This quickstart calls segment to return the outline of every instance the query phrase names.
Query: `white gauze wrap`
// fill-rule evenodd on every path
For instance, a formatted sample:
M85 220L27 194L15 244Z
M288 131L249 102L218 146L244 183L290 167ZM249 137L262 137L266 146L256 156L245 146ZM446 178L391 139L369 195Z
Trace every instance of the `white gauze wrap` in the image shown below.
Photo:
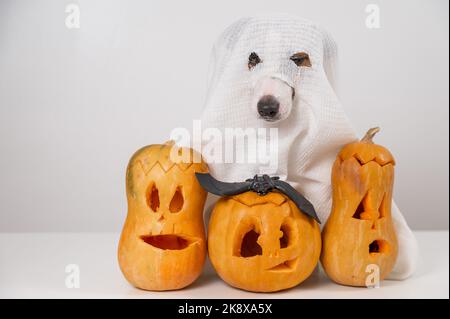
M342 108L333 88L336 62L336 45L327 33L319 27L307 21L284 15L245 18L240 19L225 30L217 41L213 49L208 82L208 94L202 120L202 129L215 128L224 132L226 128L278 128L278 149L271 151L268 145L266 151L278 157L277 166L270 169L266 163L224 163L214 162L212 149L216 149L226 143L216 139L203 140L203 155L208 163L212 174L220 180L231 182L242 181L257 174L277 175L291 183L296 189L312 202L324 226L331 209L331 169L336 156L343 146L357 140L355 132ZM273 77L284 81L296 91L290 116L281 122L271 123L258 118L254 88L258 80L265 77ZM399 242L399 254L397 263L389 279L404 279L411 275L415 268L417 256L417 243L400 211L394 203L392 210ZM312 67L299 67L288 58L296 52L305 52L309 54ZM249 54L256 51L262 62L249 71L247 66ZM235 144L235 153L242 151L247 154L249 143L242 145ZM267 142L267 136L261 135L258 141L259 148Z

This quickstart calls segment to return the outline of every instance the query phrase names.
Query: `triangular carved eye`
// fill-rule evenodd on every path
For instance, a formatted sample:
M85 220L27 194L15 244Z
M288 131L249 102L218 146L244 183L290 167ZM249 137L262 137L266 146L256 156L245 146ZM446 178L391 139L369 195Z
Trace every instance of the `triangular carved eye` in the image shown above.
M159 196L159 192L155 185L153 184L149 189L148 193L147 194L147 204L151 209L153 212L157 212L159 208L160 204Z
M304 52L299 52L294 54L289 58L299 67L312 67L311 62L308 54Z
M361 219L361 214L365 212L365 203L367 200L367 198L368 194L366 194L361 201L358 206L353 216L352 217L356 219Z
M178 187L176 190L174 195L170 203L169 208L170 212L173 213L177 213L181 211L183 207L184 203L184 198L182 192L181 187Z

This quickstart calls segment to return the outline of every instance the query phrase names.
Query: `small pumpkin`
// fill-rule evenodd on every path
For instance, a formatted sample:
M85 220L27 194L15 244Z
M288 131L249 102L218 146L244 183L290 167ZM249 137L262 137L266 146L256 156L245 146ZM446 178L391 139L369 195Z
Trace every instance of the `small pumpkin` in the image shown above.
M377 265L379 270L379 279L383 279L391 272L396 260L398 249L397 239L391 215L391 209L395 161L391 153L384 147L373 143L372 138L380 129L374 128L369 130L361 141L349 144L342 149L335 162L332 171L333 202L331 214L322 232L323 245L321 257L322 266L329 277L334 281L340 284L354 286L366 286L366 279L368 275L368 265Z
M198 277L202 270L206 254L206 244L203 220L203 209L207 194L198 183L194 172L208 172L205 162L195 163L191 160L185 162L181 156L178 160L173 158L174 143L167 143L163 145L153 145L145 147L134 154L129 163L127 170L126 186L128 205L128 212L119 243L118 256L120 268L128 281L133 285L139 288L149 290L170 290L182 288L190 284ZM198 155L189 149L178 149L177 153L190 154L189 159L194 159Z
M215 269L222 279L232 286L253 292L269 292L283 290L297 285L303 281L311 274L318 262L320 256L321 244L320 230L317 222L300 212L296 205L285 195L274 192L261 196L253 192L247 192L234 196L221 198L215 206L210 219L208 231L208 250L210 259Z

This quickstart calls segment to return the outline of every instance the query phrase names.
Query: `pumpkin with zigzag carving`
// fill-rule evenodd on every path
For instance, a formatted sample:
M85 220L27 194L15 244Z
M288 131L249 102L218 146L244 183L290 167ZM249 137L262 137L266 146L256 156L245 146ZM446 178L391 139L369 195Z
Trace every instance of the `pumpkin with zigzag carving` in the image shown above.
M375 128L370 130L362 140L345 146L336 159L332 171L333 203L332 211L322 233L323 245L321 259L322 266L329 277L334 281L340 284L354 286L367 286L378 283L365 282L370 278L382 280L391 272L396 260L398 249L396 234L391 215L391 209L395 162L391 153L385 147L372 143L372 138L379 129ZM375 270L377 268L377 276L371 276Z
M206 197L206 193L199 184L195 176L195 172L208 172L206 164L200 161L192 161L200 156L189 149L176 149L172 143L167 143L163 145L153 145L145 147L134 154L128 165L126 185L128 205L128 212L119 243L118 257L121 270L128 281L133 285L139 288L149 290L170 290L182 288L192 283L201 273L206 255L206 244L203 220L203 210ZM174 156L174 149L176 155L183 153L189 157Z

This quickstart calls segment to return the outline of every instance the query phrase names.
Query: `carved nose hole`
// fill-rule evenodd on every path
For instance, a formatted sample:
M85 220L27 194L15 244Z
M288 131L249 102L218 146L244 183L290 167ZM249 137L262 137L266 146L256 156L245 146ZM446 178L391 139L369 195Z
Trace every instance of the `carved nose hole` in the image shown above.
M160 206L159 196L159 192L155 185L153 184L147 194L147 205L150 207L153 212L157 212Z
M171 213L175 213L179 212L183 208L184 202L184 198L180 187L178 187L170 203L169 208L169 209Z
M282 225L281 227L282 237L280 237L280 249L288 247L290 239L290 229L288 225Z
M384 240L374 240L373 242L369 244L369 253L372 254L384 254L388 253L390 248L388 243Z
M261 246L257 243L258 238L260 234L258 233L253 229L252 229L244 235L241 245L240 252L240 256L243 257L250 257L258 255L262 255L262 250Z

